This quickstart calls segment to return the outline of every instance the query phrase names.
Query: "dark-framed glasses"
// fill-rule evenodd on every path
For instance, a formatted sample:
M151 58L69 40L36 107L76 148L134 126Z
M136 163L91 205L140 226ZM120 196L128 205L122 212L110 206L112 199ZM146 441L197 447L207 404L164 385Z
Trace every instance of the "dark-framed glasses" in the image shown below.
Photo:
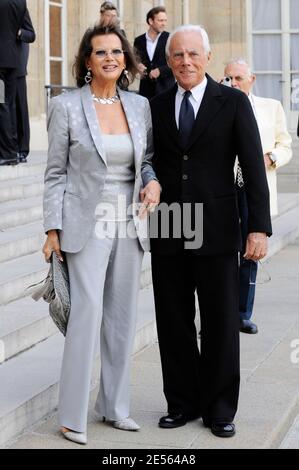
M109 55L110 55L114 58L120 58L125 52L124 50L117 48L110 50L102 50L102 49L94 51L93 53L100 59L104 59Z

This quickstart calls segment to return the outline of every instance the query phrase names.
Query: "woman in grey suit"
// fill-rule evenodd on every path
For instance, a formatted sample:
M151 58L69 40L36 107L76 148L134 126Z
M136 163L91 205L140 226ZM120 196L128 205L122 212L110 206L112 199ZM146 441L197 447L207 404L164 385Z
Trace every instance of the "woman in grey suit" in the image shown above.
M59 420L64 437L82 444L87 442L86 431L90 384L97 335L100 330L101 366L100 388L96 404L96 411L116 428L127 430L138 430L139 426L129 417L129 369L137 315L137 300L143 251L149 249L149 242L142 230L142 217L159 203L160 186L155 177L151 163L153 152L150 108L147 100L133 93L123 91L134 78L137 71L135 59L129 43L116 27L102 28L98 26L86 31L81 43L74 68L78 89L51 99L48 120L49 147L45 181L44 206L44 228L48 236L43 251L48 262L53 251L61 258L65 254L69 272L71 304L61 375L59 399ZM129 206L142 200L141 212Z

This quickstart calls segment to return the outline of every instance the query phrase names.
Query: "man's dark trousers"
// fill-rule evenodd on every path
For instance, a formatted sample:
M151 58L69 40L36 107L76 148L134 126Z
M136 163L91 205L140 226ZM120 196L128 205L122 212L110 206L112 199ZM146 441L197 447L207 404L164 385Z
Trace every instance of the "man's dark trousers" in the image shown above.
M237 186L238 205L241 224L242 244L242 250L240 254L239 297L239 314L240 320L250 320L252 316L255 296L255 284L257 276L258 265L256 261L243 259L246 251L246 245L248 234L248 208L246 195L246 191L244 186L241 188Z
M14 160L17 158L18 148L17 141L16 118L16 101L17 79L17 69L13 68L0 68L0 79L4 82L5 94L5 103L0 103L0 120L1 124L0 141L0 159Z
M18 117L17 124L18 144L19 152L26 156L29 154L30 129L29 118L28 104L27 97L27 91L26 76L22 76L17 78L17 84L16 107L16 113Z
M232 421L237 410L240 378L239 373L239 328L238 299L236 295L238 288L238 255L198 256L190 250L184 250L179 253L170 255L152 254L152 268L158 335L163 373L164 391L168 406L168 413L183 413L190 416L202 415L205 420L217 420ZM197 290L201 323L200 354L198 348L195 324L195 294Z

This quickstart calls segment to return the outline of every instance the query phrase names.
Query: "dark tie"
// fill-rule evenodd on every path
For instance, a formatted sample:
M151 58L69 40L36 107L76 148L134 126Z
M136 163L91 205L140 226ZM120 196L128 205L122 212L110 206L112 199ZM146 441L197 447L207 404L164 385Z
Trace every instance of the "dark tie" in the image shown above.
M189 99L192 94L191 91L186 91L181 105L179 117L179 134L181 143L183 148L186 148L188 145L190 136L194 125L195 117L194 113L194 109Z

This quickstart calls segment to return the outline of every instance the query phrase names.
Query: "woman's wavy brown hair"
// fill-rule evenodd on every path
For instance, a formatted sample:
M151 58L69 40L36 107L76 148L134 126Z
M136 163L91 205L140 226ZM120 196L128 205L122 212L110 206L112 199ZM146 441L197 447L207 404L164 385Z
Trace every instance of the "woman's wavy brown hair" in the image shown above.
M132 48L127 39L123 35L119 28L113 25L111 25L104 27L100 24L86 30L80 44L78 52L73 67L73 75L76 81L77 87L82 88L85 84L85 77L88 71L86 64L87 59L91 56L92 50L91 42L94 37L104 35L114 34L119 37L122 44L122 48L125 52L126 65L126 69L128 72L128 76L122 73L117 82L117 84L121 89L126 90L133 81L138 73L138 65Z

